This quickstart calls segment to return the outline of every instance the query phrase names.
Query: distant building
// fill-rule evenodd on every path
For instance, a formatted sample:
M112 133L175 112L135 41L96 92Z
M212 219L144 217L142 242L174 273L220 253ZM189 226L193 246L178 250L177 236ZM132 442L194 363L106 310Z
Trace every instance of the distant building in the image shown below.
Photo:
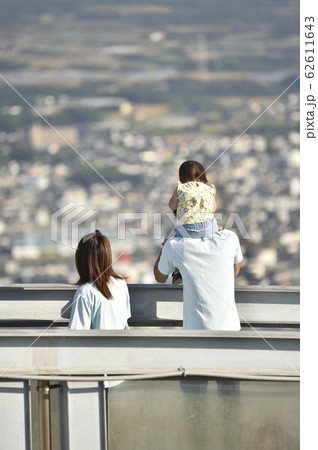
M29 135L30 143L33 148L37 150L44 150L48 149L53 146L64 147L70 145L74 146L78 145L78 132L76 126L70 126L56 127L53 129L49 127L44 127L40 125L36 124L31 127L29 131Z

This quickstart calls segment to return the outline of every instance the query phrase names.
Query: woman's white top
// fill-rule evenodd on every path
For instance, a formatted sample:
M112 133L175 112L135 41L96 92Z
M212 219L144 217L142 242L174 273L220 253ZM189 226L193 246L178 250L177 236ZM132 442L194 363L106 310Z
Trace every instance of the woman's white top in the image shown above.
M113 297L112 299L107 299L97 288L93 283L87 283L80 286L75 293L73 301L71 315L68 327L75 330L99 329L116 330L126 329L127 324L127 319L131 316L129 292L125 280L111 277L110 281L108 285Z

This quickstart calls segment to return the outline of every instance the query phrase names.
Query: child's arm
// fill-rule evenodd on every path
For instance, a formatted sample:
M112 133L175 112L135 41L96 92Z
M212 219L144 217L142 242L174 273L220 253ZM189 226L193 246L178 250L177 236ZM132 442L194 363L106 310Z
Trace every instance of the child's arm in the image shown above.
M212 212L214 213L216 211L217 207L217 203L214 197L212 200Z
M177 209L178 203L177 189L176 187L171 198L169 202L169 206L173 211Z
M216 211L217 207L217 203L215 199L216 191L215 186L212 184L210 184L210 188L212 189L212 197L213 195L212 202L212 212L214 213Z
M217 203L215 199L215 196L212 200L212 212L214 213L216 211L217 207ZM218 226L218 231L222 231L223 229L223 227L222 226Z
M214 213L216 211L217 207L217 203L215 199L215 197L213 197L212 202L212 212ZM222 231L223 229L223 227L222 226L218 226L218 231Z

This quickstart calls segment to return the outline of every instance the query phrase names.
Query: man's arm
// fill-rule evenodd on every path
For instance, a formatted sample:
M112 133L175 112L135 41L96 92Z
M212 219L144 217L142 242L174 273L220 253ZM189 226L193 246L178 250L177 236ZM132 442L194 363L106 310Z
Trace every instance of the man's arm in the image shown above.
M239 273L241 268L242 262L239 263L235 264L234 265L234 277L236 277Z
M160 259L162 251L162 249L161 249L157 259L154 266L154 275L157 282L161 283L165 283L169 275L165 275L160 272L158 268L158 266Z
M162 246L159 254L154 266L154 274L156 281L161 283L165 283L169 275L166 275L160 272L158 268L159 262L162 254L163 248L169 238L173 235L174 231L173 229L165 238L162 244ZM167 272L169 270L168 268Z

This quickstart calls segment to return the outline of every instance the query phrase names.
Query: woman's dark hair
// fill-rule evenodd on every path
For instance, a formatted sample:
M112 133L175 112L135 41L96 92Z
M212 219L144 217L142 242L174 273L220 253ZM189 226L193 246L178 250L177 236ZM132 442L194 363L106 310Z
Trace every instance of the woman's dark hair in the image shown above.
M207 183L207 179L204 167L198 162L189 160L182 163L179 169L179 178L181 182L181 183L185 183L189 181L201 181L199 182Z
M76 268L80 277L77 284L82 285L86 283L94 282L99 291L108 299L113 299L112 295L108 286L111 277L119 279L123 279L123 277L115 273L112 267L112 255L110 242L107 237L102 234L98 229L95 233L91 233L83 237L80 241L76 250L75 257Z

